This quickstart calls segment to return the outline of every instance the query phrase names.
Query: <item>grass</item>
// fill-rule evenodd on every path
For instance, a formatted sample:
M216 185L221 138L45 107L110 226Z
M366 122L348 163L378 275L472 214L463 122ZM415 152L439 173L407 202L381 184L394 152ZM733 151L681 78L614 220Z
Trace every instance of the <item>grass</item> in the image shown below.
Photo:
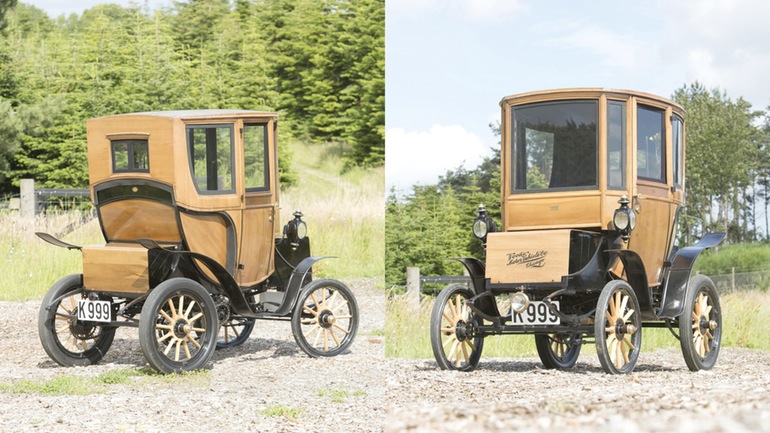
M752 348L770 351L770 340L764 338L770 331L770 291L745 291L732 293L720 296L723 313L723 327L722 346L728 346ZM386 356L404 358L433 358L429 334L430 314L433 307L433 299L426 299L418 306L408 305L406 295L394 295L386 302ZM482 357L525 358L537 357L533 335L523 336L492 336L485 339ZM642 351L646 352L661 348L679 347L679 341L675 339L667 329L643 328ZM583 357L592 351L593 346L583 347Z
M151 369L144 368L140 369L123 368L108 371L94 377L84 377L73 375L63 375L45 381L23 380L7 383L0 383L0 391L9 393L20 394L65 395L83 395L105 393L110 387L119 385L132 386L136 384L161 383L173 383L184 381L185 386L205 386L209 384L209 374L203 370L179 374L165 375Z
M290 220L294 211L300 208L304 215L303 219L307 222L312 254L334 256L339 258L321 261L317 266L318 275L336 278L355 277L382 277L384 273L384 172L382 168L371 169L353 168L345 171L342 159L346 146L335 143L311 145L294 142L291 146L295 155L293 162L299 179L296 185L282 192L281 199L281 224Z
M284 405L271 405L260 411L261 414L270 417L282 417L286 418L290 420L295 420L302 414L301 410Z
M4 213L0 214L0 250L5 251L6 255L2 260L3 277L0 281L0 301L20 301L41 298L54 282L67 275L82 272L82 255L78 252L52 246L35 236L33 232L40 231L54 234L71 224L75 224L78 228L61 238L66 242L79 245L104 243L97 221L93 220L85 224L78 224L81 215L78 211L58 214L49 214L44 217L39 217L34 221L25 221L14 214Z
M355 391L351 392L345 389L339 388L330 389L322 388L324 389L319 389L316 393L317 396L322 397L327 397L334 403L344 403L349 396L356 397L364 396L367 394L366 391L360 389Z

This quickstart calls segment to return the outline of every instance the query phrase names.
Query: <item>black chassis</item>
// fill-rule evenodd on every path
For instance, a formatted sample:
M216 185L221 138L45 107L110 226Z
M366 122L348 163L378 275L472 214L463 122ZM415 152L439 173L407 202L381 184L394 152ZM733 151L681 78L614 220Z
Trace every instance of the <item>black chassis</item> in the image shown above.
M326 256L310 256L310 241L307 237L292 245L288 239L275 238L275 270L265 281L252 287L240 287L230 273L221 265L212 258L195 252L180 250L177 246L163 247L151 239L142 239L138 241L147 250L150 290L133 298L124 293L113 293L105 291L93 291L84 289L84 293L91 299L118 298L113 300L113 317L122 319L107 323L99 322L100 327L138 327L140 322L134 317L140 313L145 300L152 289L162 282L171 278L182 277L196 281L205 287L213 296L218 306L227 306L231 317L268 320L286 320L290 319L302 287L312 280L312 266ZM253 301L255 295L271 290L283 293L281 304L277 308L267 308ZM35 233L42 239L56 246L80 251L81 247L61 241L46 233ZM199 266L205 266L215 278L209 279ZM54 299L50 305L54 305L62 299ZM68 293L61 298L72 295Z
M651 289L647 283L646 271L639 255L631 249L620 249L621 239L617 233L573 231L570 246L570 273L562 278L559 283L517 283L491 284L489 279L485 278L485 263L475 258L453 258L463 264L471 278L469 287L473 294L472 298L466 301L475 316L491 323L487 325L481 320L474 324L472 334L480 336L510 334L567 333L594 334L594 325L590 319L595 315L597 301L605 284L615 278L609 271L617 260L622 261L626 278L638 298L644 327L670 327L683 312L687 286L695 260L701 252L719 244L725 237L725 233L708 233L694 245L674 251L664 265L660 285ZM560 318L562 325L506 325L512 318L512 313L501 314L495 301L497 295L510 294L521 290L533 300L545 302L549 309ZM560 300L560 311L549 301Z

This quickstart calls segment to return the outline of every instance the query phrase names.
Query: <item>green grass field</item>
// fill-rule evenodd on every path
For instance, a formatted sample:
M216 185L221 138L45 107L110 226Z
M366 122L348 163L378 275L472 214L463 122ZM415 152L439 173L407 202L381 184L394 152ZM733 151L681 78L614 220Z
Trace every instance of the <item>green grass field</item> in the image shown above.
M294 169L298 178L297 184L281 193L281 213L280 228L291 219L293 211L300 208L308 225L312 254L339 257L320 261L314 268L318 275L342 279L361 277L382 277L384 273L384 169L355 169L343 172L342 155L345 147L338 144L309 145L295 143L290 146L294 152ZM17 301L41 298L55 281L64 276L82 271L81 253L52 246L36 237L33 232L40 231L55 234L74 222L77 229L61 238L66 242L78 245L100 244L104 242L98 222L94 220L82 225L76 224L83 214L71 212L41 216L34 221L24 221L12 212L0 213L0 250L6 252L0 268L4 277L0 281L0 301ZM380 284L384 288L384 278Z
M723 334L722 345L770 350L770 340L763 337L770 332L770 292L748 291L722 295L720 299L723 311ZM410 306L405 295L394 295L386 302L386 356L406 358L433 358L429 334L430 314L433 307L433 299L427 298L418 306ZM533 336L492 336L485 339L482 357L530 358L537 357ZM679 341L675 339L667 329L643 328L642 351L650 351L660 348L679 347ZM584 355L593 351L593 346L585 346L583 350Z

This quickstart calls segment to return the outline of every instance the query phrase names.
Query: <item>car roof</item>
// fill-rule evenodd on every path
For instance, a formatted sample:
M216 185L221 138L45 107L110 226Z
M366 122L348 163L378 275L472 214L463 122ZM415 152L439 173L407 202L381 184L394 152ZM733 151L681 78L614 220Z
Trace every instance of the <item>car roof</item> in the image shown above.
M155 117L189 119L224 118L233 117L247 117L252 116L265 117L277 117L277 113L273 112L248 110L226 109L202 109L198 110L183 110L161 111L143 112L119 114L100 117L100 119L104 118L126 116L142 116Z

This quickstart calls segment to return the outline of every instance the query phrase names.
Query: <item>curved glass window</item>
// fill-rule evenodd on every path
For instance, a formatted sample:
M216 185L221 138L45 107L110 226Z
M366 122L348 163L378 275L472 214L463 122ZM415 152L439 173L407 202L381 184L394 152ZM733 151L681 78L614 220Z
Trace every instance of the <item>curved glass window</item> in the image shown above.
M511 185L513 193L553 190L576 189L598 189L598 128L598 100L582 100L535 104L513 107L511 122L513 126L511 149L512 161Z

